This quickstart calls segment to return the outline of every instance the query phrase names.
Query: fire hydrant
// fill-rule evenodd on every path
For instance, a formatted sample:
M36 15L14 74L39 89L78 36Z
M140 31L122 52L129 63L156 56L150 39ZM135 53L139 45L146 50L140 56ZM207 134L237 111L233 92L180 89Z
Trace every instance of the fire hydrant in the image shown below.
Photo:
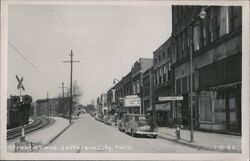
M176 133L177 140L181 139L180 138L180 127L178 125L176 128L175 134Z

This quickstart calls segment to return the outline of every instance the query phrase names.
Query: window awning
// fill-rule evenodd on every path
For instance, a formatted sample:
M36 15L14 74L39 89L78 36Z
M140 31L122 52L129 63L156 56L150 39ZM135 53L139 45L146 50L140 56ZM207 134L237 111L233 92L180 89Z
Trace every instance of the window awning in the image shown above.
M163 111L167 112L165 111L170 111L171 107L170 109L170 102L166 102L168 103L161 104L157 104L155 105L155 109L156 111L160 111L165 112ZM148 108L147 111L152 111L152 106Z

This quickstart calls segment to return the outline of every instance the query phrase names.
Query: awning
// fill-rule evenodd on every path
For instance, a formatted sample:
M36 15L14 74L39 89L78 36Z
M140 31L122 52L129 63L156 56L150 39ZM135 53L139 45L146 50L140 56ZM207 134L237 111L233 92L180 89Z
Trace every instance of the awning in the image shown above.
M126 113L126 109L124 108L118 108L117 111L119 113Z
M156 111L160 111L165 112L163 111L167 112L165 111L170 111L171 107L170 109L170 102L166 102L168 103L161 104L157 104L155 105L155 109ZM146 111L152 111L152 107L153 106L149 107Z
M220 90L226 89L233 88L238 86L242 84L242 83L240 80L239 82L235 82L233 83L220 85L212 87L206 88L203 89L203 88L199 90L217 90L222 89Z

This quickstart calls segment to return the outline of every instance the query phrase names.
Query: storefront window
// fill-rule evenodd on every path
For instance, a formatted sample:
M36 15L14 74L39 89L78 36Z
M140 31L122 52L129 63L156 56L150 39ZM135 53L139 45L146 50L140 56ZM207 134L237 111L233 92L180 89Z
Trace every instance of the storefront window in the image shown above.
M215 122L219 123L222 122L220 123L226 122L226 115L225 100L225 95L222 93L217 92L217 94L215 102Z
M210 93L209 91L202 91L200 94L200 120L203 121L212 121L212 102L211 98Z
M236 120L236 107L235 109L236 102L234 97L230 98L229 99L229 104L230 118L230 124L235 124Z

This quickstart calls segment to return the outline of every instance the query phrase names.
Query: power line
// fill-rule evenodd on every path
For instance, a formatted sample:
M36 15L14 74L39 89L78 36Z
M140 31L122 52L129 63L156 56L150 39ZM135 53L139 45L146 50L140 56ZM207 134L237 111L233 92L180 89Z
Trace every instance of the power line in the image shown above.
M60 27L61 31L61 33L65 33L66 38L65 36L64 38L66 39L64 39L66 44L67 44L67 45L70 50L70 46L72 46L72 43L70 38L66 31L65 26L59 13L58 9L55 7L54 8L54 12L53 10L50 6L49 8L53 17Z
M21 57L27 62L37 71L46 78L50 81L56 85L58 84L51 79L37 67L29 60L21 53L22 52L18 50L13 44L8 41L8 43Z

